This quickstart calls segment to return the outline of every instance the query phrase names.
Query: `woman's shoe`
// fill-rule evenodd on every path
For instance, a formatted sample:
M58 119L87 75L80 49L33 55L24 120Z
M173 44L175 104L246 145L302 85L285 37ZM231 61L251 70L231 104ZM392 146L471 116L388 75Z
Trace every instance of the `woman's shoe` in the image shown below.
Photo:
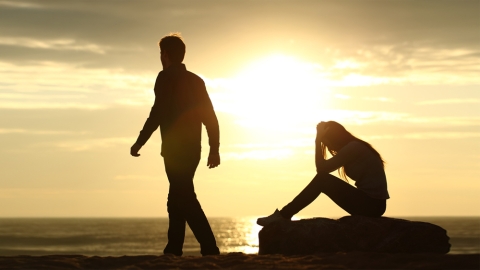
M257 224L261 226L266 226L272 223L280 221L289 221L280 214L280 210L279 212L277 208L274 213L269 216L260 218L257 219Z

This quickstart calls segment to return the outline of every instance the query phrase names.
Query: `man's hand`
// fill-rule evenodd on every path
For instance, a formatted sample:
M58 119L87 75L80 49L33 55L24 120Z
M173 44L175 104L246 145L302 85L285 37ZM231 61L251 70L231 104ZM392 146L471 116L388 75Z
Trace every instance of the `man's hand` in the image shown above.
M326 126L327 123L325 122L321 122L317 125L316 130L317 128L317 139L320 140L324 137L329 128L327 127Z
M210 168L208 169L214 168L220 165L220 154L218 153L210 153L208 159L207 166Z
M130 150L130 154L135 157L139 157L141 155L137 152L143 147L141 145L135 144L133 145L132 145Z

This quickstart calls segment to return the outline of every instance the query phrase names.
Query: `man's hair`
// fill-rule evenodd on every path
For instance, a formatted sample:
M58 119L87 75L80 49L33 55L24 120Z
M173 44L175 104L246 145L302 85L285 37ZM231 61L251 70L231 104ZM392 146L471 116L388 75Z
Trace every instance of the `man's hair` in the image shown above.
M180 34L181 33L172 33L168 35L163 37L159 42L159 46L162 52L167 53L168 56L171 62L176 63L180 63L183 61L185 53L186 47Z

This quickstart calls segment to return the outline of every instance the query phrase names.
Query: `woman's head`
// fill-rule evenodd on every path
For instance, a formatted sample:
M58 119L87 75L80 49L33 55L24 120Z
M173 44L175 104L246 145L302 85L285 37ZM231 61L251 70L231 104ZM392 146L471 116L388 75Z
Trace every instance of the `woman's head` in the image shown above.
M322 143L330 150L328 151L338 152L340 149L351 141L357 139L340 124L334 121L327 121L324 127L328 130L322 139Z

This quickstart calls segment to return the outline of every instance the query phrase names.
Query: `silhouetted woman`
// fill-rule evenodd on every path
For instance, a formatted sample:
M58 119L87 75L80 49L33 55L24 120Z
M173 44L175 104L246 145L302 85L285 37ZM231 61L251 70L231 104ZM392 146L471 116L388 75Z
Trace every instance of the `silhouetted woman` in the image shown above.
M372 217L379 217L383 215L386 209L386 201L389 197L383 160L380 154L368 143L355 137L336 121L318 123L317 128L315 159L317 174L304 190L280 211L276 210L272 215L258 219L257 224L264 226L279 220L290 220L296 214L311 203L323 192L339 206L352 215L358 215ZM341 179L328 173L338 169L343 178L348 177L355 181L356 188ZM326 159L326 149L333 155L330 159Z

